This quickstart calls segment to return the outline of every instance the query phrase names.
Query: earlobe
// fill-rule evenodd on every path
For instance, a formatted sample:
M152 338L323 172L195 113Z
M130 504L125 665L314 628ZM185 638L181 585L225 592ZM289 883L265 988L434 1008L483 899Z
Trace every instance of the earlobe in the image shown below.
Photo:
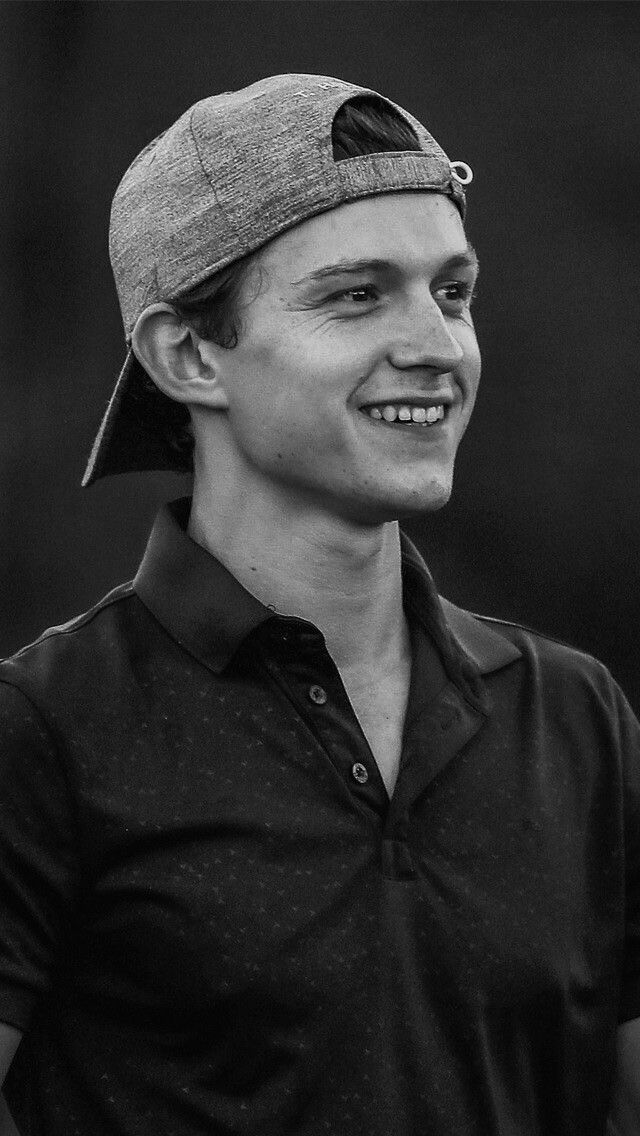
M136 357L161 391L171 398L187 404L205 405L212 409L228 409L228 399L219 382L215 367L210 357L200 349L201 341L168 303L156 303L147 308L139 317L132 333L132 346Z

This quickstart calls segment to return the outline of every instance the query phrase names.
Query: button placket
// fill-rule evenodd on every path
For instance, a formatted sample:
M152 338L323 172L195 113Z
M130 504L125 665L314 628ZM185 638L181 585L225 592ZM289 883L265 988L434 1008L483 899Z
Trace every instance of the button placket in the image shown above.
M294 702L340 777L344 792L349 793L354 804L385 816L388 798L374 760L365 764L368 747L335 665L317 636L312 641L304 642L299 635L291 635L291 642L284 651L283 635L289 633L289 628L283 629L270 641L278 645L270 659L268 646L265 659L268 670L288 696L294 695ZM316 680L326 677L324 686ZM360 753L364 760L353 760Z

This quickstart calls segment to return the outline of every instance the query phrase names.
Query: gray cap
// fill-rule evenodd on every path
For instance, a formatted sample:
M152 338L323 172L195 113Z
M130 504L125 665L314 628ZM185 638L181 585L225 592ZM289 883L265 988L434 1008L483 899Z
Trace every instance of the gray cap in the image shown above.
M451 163L437 142L415 118L389 100L383 99L414 131L421 149L361 155L335 161L332 146L332 121L344 103L358 96L380 97L377 92L326 76L288 74L269 77L241 90L213 96L195 104L142 151L128 169L116 191L111 212L110 253L129 351L94 444L83 480L84 486L108 474L136 469L184 469L184 459L173 452L155 426L159 392L145 393L144 372L130 349L131 334L140 315L150 304L179 298L215 273L253 252L280 233L317 214L356 199L399 190L434 190L451 196L464 216L464 188L471 175L464 163Z

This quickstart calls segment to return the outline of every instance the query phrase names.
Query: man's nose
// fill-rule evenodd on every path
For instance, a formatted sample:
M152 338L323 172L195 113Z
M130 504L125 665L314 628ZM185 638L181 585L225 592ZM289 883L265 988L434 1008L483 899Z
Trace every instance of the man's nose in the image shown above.
M400 369L420 366L436 369L440 372L450 371L457 367L465 356L462 348L449 329L446 318L429 290L422 290L411 297L409 302L403 305L401 324L397 327L389 357L393 365Z

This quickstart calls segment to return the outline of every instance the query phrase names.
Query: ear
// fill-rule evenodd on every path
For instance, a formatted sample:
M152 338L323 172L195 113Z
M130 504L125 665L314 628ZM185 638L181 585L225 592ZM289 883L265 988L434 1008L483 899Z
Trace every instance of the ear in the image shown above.
M228 401L226 393L220 384L215 363L215 352L202 352L201 346L203 342L189 326L183 321L169 304L157 303L148 307L139 317L132 333L132 347L137 358L161 391L174 400L188 404L197 404L213 409L228 409Z

